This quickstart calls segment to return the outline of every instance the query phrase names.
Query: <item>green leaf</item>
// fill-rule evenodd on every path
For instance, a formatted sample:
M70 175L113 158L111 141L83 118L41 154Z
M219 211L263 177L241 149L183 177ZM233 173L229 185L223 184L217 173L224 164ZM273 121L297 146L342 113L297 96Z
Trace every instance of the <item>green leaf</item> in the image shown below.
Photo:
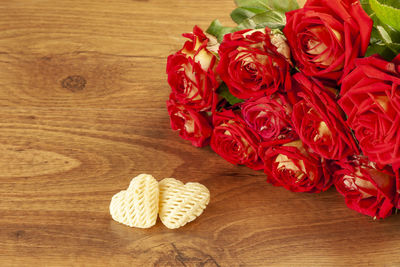
M396 30L390 26L384 23L377 18L376 15L372 15L371 17L374 21L374 28L380 32L381 35L382 29L383 28L384 32L382 33L386 32L388 36L389 35L392 42L396 43L400 43L400 32ZM382 28L379 29L379 27L383 27ZM383 36L379 36L382 37L383 39Z
M400 9L400 2L397 0L377 0L381 3L388 6L395 8Z
M395 30L391 27L382 23L377 17L371 16L374 20L374 26L371 35L370 45L367 51L366 57L372 54L377 53L387 60L390 61L398 54L400 53L400 32Z
M230 105L234 105L238 103L244 102L244 100L238 98L231 94L228 87L225 83L222 83L219 88L218 87L217 93L229 102Z
M394 51L392 52L396 54L395 55L399 54L400 50L400 44L398 43L393 43L385 45L392 51Z
M394 58L397 54L393 52L390 48L383 44L371 44L368 48L366 52L365 57L372 56L370 55L378 54L384 58L385 60L390 61Z
M369 0L360 0L362 6L364 10L367 14L371 16L371 14L375 13L374 12L371 8L369 2Z
M266 6L266 3L263 3L266 1L260 0L235 0L235 3L237 7L250 7L248 6L263 8L263 10Z
M400 53L400 31L398 31L392 27L380 20L376 13L372 9L370 5L372 2L372 0L360 0L363 8L366 12L370 16L374 23L371 34L370 44L366 52L365 56L369 56L374 54L378 54L387 60L390 61L398 54ZM377 0L382 1L384 0Z
M282 29L286 24L286 17L281 13L274 11L266 11L264 12L256 15L250 18L248 18L242 21L238 26L240 28L250 29L263 28L267 27L271 29Z
M286 18L285 13L299 8L298 4L296 0L235 0L235 4L239 7L232 11L231 16L232 20L239 25L236 27L224 27L218 20L214 20L206 31L208 33L215 36L221 43L224 35L233 32L244 29L255 29L268 27L272 29L282 29L286 23Z
M272 29L281 29L285 26L286 22L286 18L285 13L289 11L294 10L299 8L298 4L296 0L235 0L238 7L231 14L232 19L238 24L238 29L243 29L250 28L252 29L268 27Z
M264 9L248 7L239 7L232 11L231 16L232 20L238 24L242 23L245 20L265 11Z
M223 38L223 37L225 34L237 31L237 29L236 28L228 27L223 26L218 19L215 19L210 25L206 31L208 33L214 36L218 39L218 42L222 42Z
M380 21L375 15L371 15L372 20L373 19L374 23L371 34L371 38L370 42L373 43L379 42L394 43L400 43L400 32L385 24Z
M296 0L235 0L236 5L239 7L252 7L259 8L272 11L273 10L282 13L284 13L292 10L299 9L299 6Z
M298 9L300 8L296 0L271 0L267 1L265 0L263 1L268 2L268 5L274 10L279 12L284 13L294 10Z
M392 40L390 36L386 30L381 25L377 25L376 28L382 38L382 40L384 43L391 44L392 42Z
M399 31L400 31L400 1L396 0L369 0L369 3L371 8L375 13L378 18L384 23L389 25L395 29Z

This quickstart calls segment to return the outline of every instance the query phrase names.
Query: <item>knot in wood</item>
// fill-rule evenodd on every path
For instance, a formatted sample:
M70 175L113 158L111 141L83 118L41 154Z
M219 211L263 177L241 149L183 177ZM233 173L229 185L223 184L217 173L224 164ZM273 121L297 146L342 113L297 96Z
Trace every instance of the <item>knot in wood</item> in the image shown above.
M62 80L61 85L64 88L73 92L75 92L80 91L84 89L86 85L86 79L83 77L79 75L71 75Z

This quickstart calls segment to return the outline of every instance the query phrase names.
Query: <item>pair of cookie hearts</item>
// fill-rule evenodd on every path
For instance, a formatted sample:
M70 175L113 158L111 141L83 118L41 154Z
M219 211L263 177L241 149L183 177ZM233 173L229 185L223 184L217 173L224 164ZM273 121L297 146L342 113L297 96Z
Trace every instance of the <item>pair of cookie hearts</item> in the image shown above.
M198 183L189 183L185 184L173 178L166 178L159 182L152 176L148 174L142 174L133 178L127 190L121 191L113 196L110 205L110 213L113 219L118 222L127 225L131 227L146 228L152 227L156 223L158 214L164 226L172 229L178 228L195 219L201 214L209 202L210 196L209 190L205 186Z

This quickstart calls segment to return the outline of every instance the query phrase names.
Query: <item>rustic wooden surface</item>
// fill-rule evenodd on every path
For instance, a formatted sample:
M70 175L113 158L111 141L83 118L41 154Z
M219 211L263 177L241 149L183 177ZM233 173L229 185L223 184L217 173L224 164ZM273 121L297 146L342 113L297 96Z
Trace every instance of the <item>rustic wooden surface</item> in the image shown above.
M0 5L0 266L152 266L400 266L400 216L393 216L384 221L374 221L347 208L342 198L333 190L318 195L295 194L267 184L263 173L231 165L207 148L197 150L170 129L165 104L169 92L165 72L166 56L179 48L183 41L179 34L190 31L194 23L204 28L216 17L229 24L229 11L234 8L233 0L56 0L1 0ZM160 223L148 230L132 229L112 221L108 209L111 196L128 186L130 179L140 173L150 173L159 179L172 176L185 181L200 181L211 190L211 201L204 214L195 221L177 230L169 230Z

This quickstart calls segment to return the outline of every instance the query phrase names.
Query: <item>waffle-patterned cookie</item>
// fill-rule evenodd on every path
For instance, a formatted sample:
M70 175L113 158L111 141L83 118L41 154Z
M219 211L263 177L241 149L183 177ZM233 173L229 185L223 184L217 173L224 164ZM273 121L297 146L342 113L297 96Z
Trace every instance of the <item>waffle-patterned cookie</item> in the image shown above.
M172 229L178 228L195 219L203 212L210 199L210 192L205 186L198 183L188 183L184 185L183 183L173 178L166 178L159 182L160 197L159 198L159 216L164 225L169 228Z
M159 190L158 183L153 176L146 174L142 174L134 178L133 178L127 190L121 191L113 196L110 205L110 213L113 219L116 221L131 227L148 228L155 225L157 219L159 196Z

